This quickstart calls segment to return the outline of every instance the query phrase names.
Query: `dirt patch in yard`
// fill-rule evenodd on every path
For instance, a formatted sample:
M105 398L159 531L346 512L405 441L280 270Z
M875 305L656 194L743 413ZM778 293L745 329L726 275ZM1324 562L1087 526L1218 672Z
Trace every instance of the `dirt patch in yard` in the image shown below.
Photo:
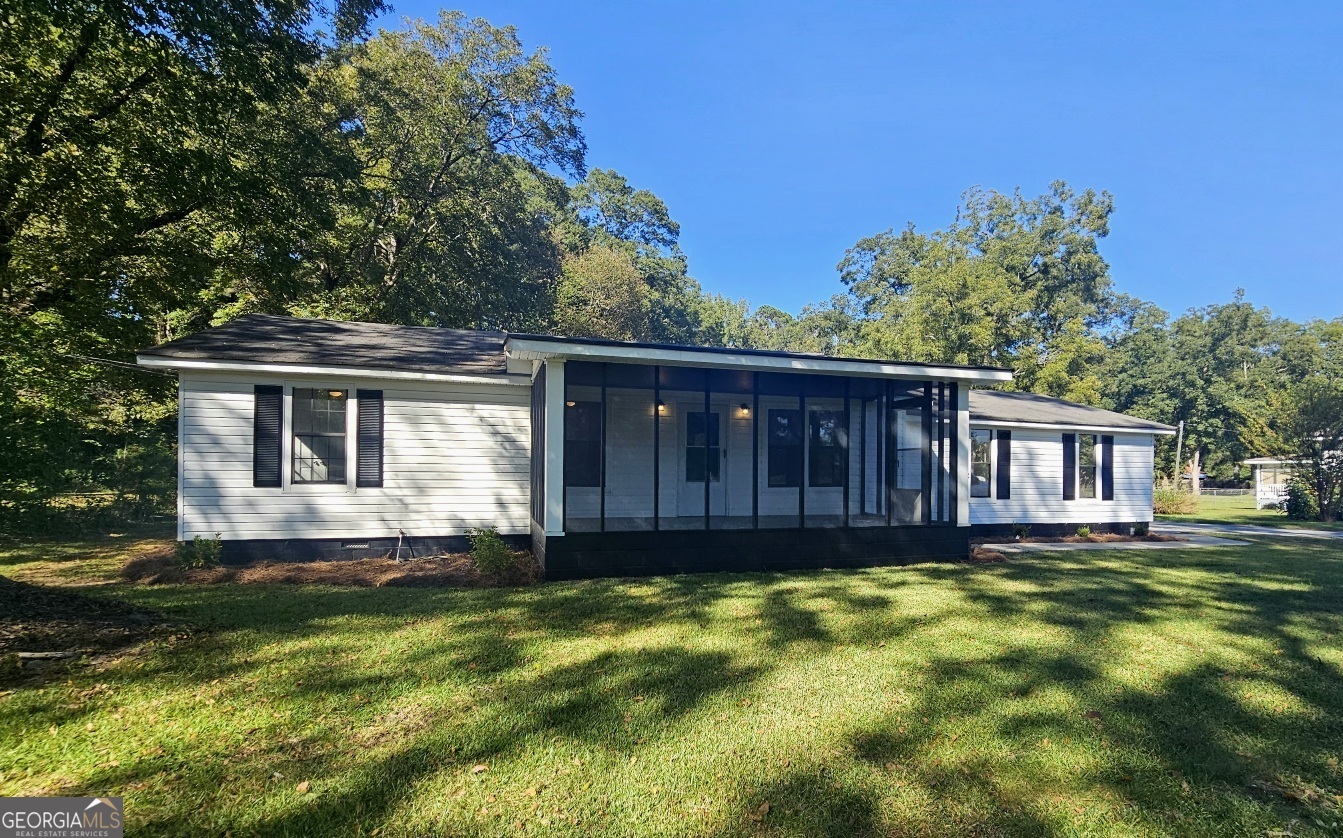
M15 683L34 678L41 680L55 676L71 664L82 660L115 657L152 638L169 636L180 630L156 614L140 610L126 604L87 595L63 588L32 584L0 576L0 683Z
M127 581L151 584L171 583L186 584L319 584L353 587L497 587L531 584L541 579L541 569L530 556L521 557L513 568L503 573L486 573L478 569L467 554L447 554L400 562L387 558L331 561L295 562L258 562L245 565L189 569L181 568L172 555L153 555L128 560L120 575Z

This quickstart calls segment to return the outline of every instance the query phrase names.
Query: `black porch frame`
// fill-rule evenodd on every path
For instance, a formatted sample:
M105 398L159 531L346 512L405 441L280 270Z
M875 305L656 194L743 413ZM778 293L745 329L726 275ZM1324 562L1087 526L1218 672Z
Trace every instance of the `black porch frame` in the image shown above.
M595 515L580 515L585 529L571 527L570 446L565 445L561 536L546 536L544 526L533 525L533 545L551 578L736 570L850 566L966 556L969 530L958 526L959 422L959 385L953 382L611 362L568 361L565 365L565 422L580 398L600 400L597 450L582 448L596 459L596 483L579 484L597 493ZM614 390L648 393L652 445L650 526L611 529L607 499L609 394ZM702 400L704 418L703 517L700 526L690 530L685 514L669 516L663 512L663 401L670 393ZM715 397L726 397L750 410L751 493L749 519L713 512L714 472L710 463L708 423ZM794 399L802 427L801 472L797 490L796 515L761 515L761 398ZM842 452L842 484L833 487L842 492L842 514L808 524L807 497L811 482L809 399L843 400L839 448ZM896 520L897 479L902 467L896 422L921 421L917 521ZM869 430L873 430L874 462L880 463L878 498L869 497ZM861 524L851 522L852 474L857 473ZM857 408L861 456L854 464L851 439ZM896 417L918 409L921 417ZM870 412L880 427L868 429ZM730 436L729 424L714 433ZM634 520L626 515L613 518L619 523ZM877 521L867 510L874 505Z

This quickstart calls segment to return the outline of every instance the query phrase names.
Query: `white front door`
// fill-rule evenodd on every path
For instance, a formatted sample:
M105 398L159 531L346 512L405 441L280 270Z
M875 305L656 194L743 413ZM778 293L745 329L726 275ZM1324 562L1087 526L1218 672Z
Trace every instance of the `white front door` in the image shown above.
M678 419L679 434L678 517L703 516L705 508L705 486L706 470L709 483L710 514L714 516L726 515L726 498L725 485L727 464L726 435L723 423L726 411L723 405L711 404L707 417L702 403L682 403Z

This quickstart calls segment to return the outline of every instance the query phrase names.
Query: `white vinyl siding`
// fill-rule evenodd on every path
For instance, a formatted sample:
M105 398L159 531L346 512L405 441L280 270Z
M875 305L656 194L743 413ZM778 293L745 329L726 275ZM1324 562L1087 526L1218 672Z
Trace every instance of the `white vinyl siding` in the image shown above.
M354 488L352 473L347 485L288 485L283 488L260 488L252 486L253 385L327 386L327 380L182 372L180 379L180 493L179 538L220 533L224 539L355 538L396 537L399 529L414 537L461 535L468 527L495 526L504 534L529 533L529 387L368 379L344 383L354 396L358 389L382 389L384 401L384 486L376 488ZM283 434L291 435L290 404L286 401Z
M974 497L970 499L970 520L971 524L1143 522L1152 520L1153 456L1153 436L1145 433L1114 433L1114 500L1106 501L1099 498L1099 467L1097 498L1062 499L1063 468L1062 435L1065 431L1011 428L1011 497L1006 499Z

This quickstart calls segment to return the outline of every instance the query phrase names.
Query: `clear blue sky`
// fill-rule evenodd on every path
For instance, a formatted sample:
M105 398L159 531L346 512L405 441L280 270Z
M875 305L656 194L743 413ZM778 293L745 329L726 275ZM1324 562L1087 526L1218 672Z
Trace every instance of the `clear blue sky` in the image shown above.
M974 185L1039 195L1053 179L1113 192L1117 207L1103 250L1119 288L1177 313L1188 307L1227 300L1241 286L1251 301L1294 319L1343 315L1343 4L1105 3L593 3L473 0L457 8L497 25L514 24L526 48L546 46L561 80L575 88L592 167L613 168L663 198L679 223L692 274L708 289L793 311L842 290L834 265L858 238L908 222L930 230L949 223L961 192ZM433 18L437 3L402 0L392 15Z

